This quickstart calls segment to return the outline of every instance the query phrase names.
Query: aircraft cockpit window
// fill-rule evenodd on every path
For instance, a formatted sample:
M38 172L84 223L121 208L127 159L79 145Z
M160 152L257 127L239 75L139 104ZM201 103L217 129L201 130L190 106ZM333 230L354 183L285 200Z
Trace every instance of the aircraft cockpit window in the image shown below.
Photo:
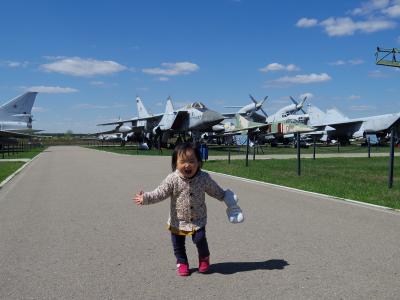
M205 107L204 104L203 104L200 102L195 102L191 104L192 109L193 108L202 109Z

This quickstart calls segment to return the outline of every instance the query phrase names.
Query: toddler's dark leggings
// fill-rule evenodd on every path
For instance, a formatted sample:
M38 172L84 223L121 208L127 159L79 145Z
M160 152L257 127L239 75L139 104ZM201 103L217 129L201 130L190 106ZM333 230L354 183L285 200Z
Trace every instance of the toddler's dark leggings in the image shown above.
M188 263L188 259L186 253L185 242L186 236L182 235L177 235L171 232L171 238L175 255L178 263ZM192 236L192 240L196 245L198 252L199 257L203 258L209 256L210 254L206 237L205 226L195 232Z

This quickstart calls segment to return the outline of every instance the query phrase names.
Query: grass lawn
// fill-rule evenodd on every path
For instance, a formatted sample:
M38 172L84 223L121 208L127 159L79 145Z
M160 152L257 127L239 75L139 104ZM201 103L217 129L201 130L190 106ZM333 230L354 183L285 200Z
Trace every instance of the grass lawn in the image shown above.
M376 157L372 158L319 158L315 160L309 159L301 159L301 176L297 175L297 159L277 160L263 160L249 161L249 167L245 167L245 160L232 160L230 164L226 161L208 161L203 165L203 169L237 176L295 188L374 204L393 208L400 209L400 161L395 157L394 176L393 189L388 189L388 167L389 161L388 157Z
M25 162L2 162L0 159L0 182L1 182L14 172L20 168L24 163Z

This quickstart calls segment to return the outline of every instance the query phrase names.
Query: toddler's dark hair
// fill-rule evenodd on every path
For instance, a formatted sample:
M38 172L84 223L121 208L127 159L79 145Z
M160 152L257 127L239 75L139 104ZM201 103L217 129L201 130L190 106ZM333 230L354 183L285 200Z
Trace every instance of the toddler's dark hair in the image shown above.
M194 144L189 142L185 142L177 145L174 150L172 156L171 166L173 171L177 170L176 169L177 163L177 159L179 155L184 154L189 150L192 150L194 153L196 158L199 163L199 168L203 167L202 166L202 163L201 156L199 148L194 145Z

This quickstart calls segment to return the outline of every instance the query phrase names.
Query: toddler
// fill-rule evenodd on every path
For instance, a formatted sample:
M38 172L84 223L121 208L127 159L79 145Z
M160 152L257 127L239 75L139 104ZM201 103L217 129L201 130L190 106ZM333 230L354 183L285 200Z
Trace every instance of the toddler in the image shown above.
M193 243L195 243L198 251L199 263L198 272L205 273L209 272L210 258L210 254L206 237L207 210L205 202L205 193L221 201L225 201L227 208L228 220L233 223L239 223L243 221L243 215L241 210L237 204L237 197L229 190L225 191L211 178L209 174L201 170L202 162L199 150L190 143L185 143L177 145L172 155L172 168L173 172L169 174L157 188L151 192L146 192L140 191L133 199L136 204L141 205L153 204L171 197L170 210L170 215L168 221L168 229L170 230L173 247L177 262L177 274L181 276L190 276L188 260L186 253L185 244L186 236L191 236Z

